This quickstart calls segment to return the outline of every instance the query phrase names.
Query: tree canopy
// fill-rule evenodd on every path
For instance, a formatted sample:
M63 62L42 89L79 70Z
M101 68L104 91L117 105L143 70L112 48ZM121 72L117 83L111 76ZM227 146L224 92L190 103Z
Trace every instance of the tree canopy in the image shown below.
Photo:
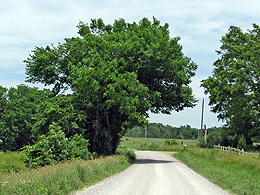
M24 146L33 143L37 138L35 134L33 126L36 121L36 115L38 112L42 102L47 100L51 92L47 90L39 90L36 88L31 88L27 86L23 85L18 85L17 88L11 87L9 90L5 88L0 86L0 133L0 150L15 150L19 149Z
M243 32L239 27L231 26L228 33L221 38L222 45L217 52L220 57L214 64L215 68L212 76L202 81L202 85L205 89L205 93L210 95L210 104L214 113L218 113L218 118L227 122L228 130L226 134L235 136L236 135L244 135L247 140L247 143L251 143L251 137L259 135L259 122L260 90L260 72L259 65L260 59L259 55L260 47L260 29L258 25L254 24L253 26L253 30L248 30L248 32Z
M71 97L72 111L77 113L74 117L75 134L79 130L89 141L91 150L101 154L107 154L114 153L120 139L125 132L127 128L144 124L149 110L155 113L164 113L168 114L172 111L180 111L187 107L193 107L196 101L192 94L192 90L189 86L197 68L196 64L183 54L182 47L178 42L180 37L170 38L169 24L161 25L155 17L151 23L146 17L138 23L126 23L124 19L115 20L113 25L105 25L102 19L92 19L90 25L80 22L78 26L78 31L79 37L66 38L64 43L60 43L56 46L52 45L44 47L35 47L31 55L25 60L26 66L27 81L35 83L39 82L51 86L55 95L62 94L67 88L72 91Z

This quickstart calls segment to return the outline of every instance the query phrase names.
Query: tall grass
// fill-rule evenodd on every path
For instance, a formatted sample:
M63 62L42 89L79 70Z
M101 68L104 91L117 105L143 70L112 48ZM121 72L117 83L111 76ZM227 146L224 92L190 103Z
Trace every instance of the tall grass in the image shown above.
M27 168L25 166L24 161L25 157L26 157L24 153L20 152L0 152L0 174L6 172L10 172L22 170L26 170Z
M61 163L51 166L46 166L38 169L26 170L15 173L5 173L0 176L0 195L19 194L68 194L71 192L86 186L89 186L110 176L125 169L130 165L129 158L124 155L114 155L116 156L111 156L88 161L80 160Z
M180 160L200 174L204 176L210 180L218 185L234 194L260 194L260 158L257 156L249 156L251 155L240 156L236 154L229 153L220 151L216 149L189 148L188 150L184 151L174 154L174 158L175 157Z

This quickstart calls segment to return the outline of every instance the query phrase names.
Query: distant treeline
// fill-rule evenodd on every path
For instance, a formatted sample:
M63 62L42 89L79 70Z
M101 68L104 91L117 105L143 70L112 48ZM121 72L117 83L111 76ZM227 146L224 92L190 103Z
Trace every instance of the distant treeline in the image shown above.
M197 139L198 137L198 130L200 129L194 128L193 128L189 125L182 126L178 127L173 127L169 125L165 125L160 123L149 123L147 127L147 138L162 138L169 139L173 138L178 139ZM144 137L145 135L145 128L143 127L135 127L129 130L128 130L125 136L132 137ZM209 134L216 134L221 131L221 128L213 127L214 128L210 128L207 130Z

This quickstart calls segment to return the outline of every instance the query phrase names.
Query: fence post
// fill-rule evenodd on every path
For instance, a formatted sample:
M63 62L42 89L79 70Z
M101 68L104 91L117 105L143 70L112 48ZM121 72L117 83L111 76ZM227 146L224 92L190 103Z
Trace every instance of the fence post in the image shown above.
M242 156L244 156L244 149L242 149Z

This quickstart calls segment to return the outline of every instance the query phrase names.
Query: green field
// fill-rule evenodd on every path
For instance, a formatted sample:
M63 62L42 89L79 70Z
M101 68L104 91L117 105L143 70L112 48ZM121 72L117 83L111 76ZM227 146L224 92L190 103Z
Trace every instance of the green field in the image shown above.
M153 150L172 151L178 151L183 149L183 147L181 144L181 142L189 147L195 147L196 145L197 140L191 140L177 139L178 145L174 146L176 145L170 146L171 145L166 145L165 142L166 139L160 138L138 138L128 137L124 137L122 143L121 141L121 146L126 147L130 149L141 150Z

